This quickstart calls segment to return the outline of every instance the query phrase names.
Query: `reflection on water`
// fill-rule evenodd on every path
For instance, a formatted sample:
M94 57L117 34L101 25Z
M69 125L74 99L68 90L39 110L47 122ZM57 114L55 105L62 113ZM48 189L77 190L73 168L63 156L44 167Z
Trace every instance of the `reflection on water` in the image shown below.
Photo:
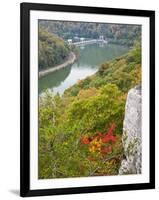
M62 82L61 83L61 84L56 87L56 85L53 89L53 90L56 94L58 91L59 93L63 93L65 90L66 89L71 86L75 84L79 79L83 79L89 75L95 74L94 73L98 70L96 69L90 68L90 67L85 65L82 69L81 71L80 65L79 67L77 63L73 65L70 73L68 77ZM80 78L77 78L78 77Z
M40 79L38 84L39 86L39 93L40 93L44 90L53 88L54 87L58 87L67 77L70 74L71 70L71 66L67 66L67 67L56 71L41 78Z
M127 52L128 48L122 46L116 45L111 45L109 44L102 46L98 44L94 44L90 45L84 46L84 48L80 48L80 57L78 61L71 66L69 66L54 72L40 79L39 80L39 93L43 92L46 89L50 89L54 91L56 93L58 92L62 94L65 90L77 82L78 80L83 79L95 73L98 69L101 63L110 60L123 54Z

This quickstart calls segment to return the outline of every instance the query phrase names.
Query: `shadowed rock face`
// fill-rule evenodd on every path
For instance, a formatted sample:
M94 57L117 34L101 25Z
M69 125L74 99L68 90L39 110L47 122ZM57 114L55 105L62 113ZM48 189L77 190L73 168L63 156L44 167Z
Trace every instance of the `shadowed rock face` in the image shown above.
M142 117L142 109L141 111L142 105L141 86L136 86L135 88L131 89L128 93L126 105L125 110L125 116L123 124L123 138L122 136L124 150L126 158L122 161L121 166L119 170L119 174L140 174L141 172L141 161L142 163L141 156L141 145L142 123L141 125Z

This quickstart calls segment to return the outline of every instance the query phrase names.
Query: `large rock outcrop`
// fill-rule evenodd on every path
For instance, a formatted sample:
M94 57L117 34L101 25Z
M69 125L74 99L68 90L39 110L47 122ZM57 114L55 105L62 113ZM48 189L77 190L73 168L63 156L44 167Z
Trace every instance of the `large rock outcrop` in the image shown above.
M122 139L123 143L125 158L121 163L121 168L120 166L119 173L120 175L125 174L140 174L142 169L141 163L142 161L142 154L141 156L142 150L141 142L141 137L142 129L141 131L142 123L141 125L142 119L142 112L141 107L142 109L142 103L141 86L136 86L135 88L131 89L128 93L126 105L125 110L125 116L123 124L123 135Z

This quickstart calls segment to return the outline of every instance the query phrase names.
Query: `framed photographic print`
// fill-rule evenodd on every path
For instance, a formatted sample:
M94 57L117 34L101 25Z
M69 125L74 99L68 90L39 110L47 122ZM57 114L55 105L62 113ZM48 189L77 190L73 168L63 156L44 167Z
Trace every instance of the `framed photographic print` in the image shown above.
M64 194L100 192L145 189L155 189L155 12L146 10L130 10L126 9L86 7L77 6L22 3L21 8L21 171L20 192L21 196L51 195Z

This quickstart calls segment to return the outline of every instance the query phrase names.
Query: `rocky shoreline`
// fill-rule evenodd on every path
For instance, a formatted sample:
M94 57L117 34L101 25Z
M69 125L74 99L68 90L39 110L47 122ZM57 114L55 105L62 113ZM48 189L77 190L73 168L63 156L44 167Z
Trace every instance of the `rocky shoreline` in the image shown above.
M68 59L63 63L59 65L55 66L45 70L39 71L39 78L41 78L47 75L48 75L48 74L63 68L68 66L69 65L74 63L76 59L76 56L72 51L69 55Z

